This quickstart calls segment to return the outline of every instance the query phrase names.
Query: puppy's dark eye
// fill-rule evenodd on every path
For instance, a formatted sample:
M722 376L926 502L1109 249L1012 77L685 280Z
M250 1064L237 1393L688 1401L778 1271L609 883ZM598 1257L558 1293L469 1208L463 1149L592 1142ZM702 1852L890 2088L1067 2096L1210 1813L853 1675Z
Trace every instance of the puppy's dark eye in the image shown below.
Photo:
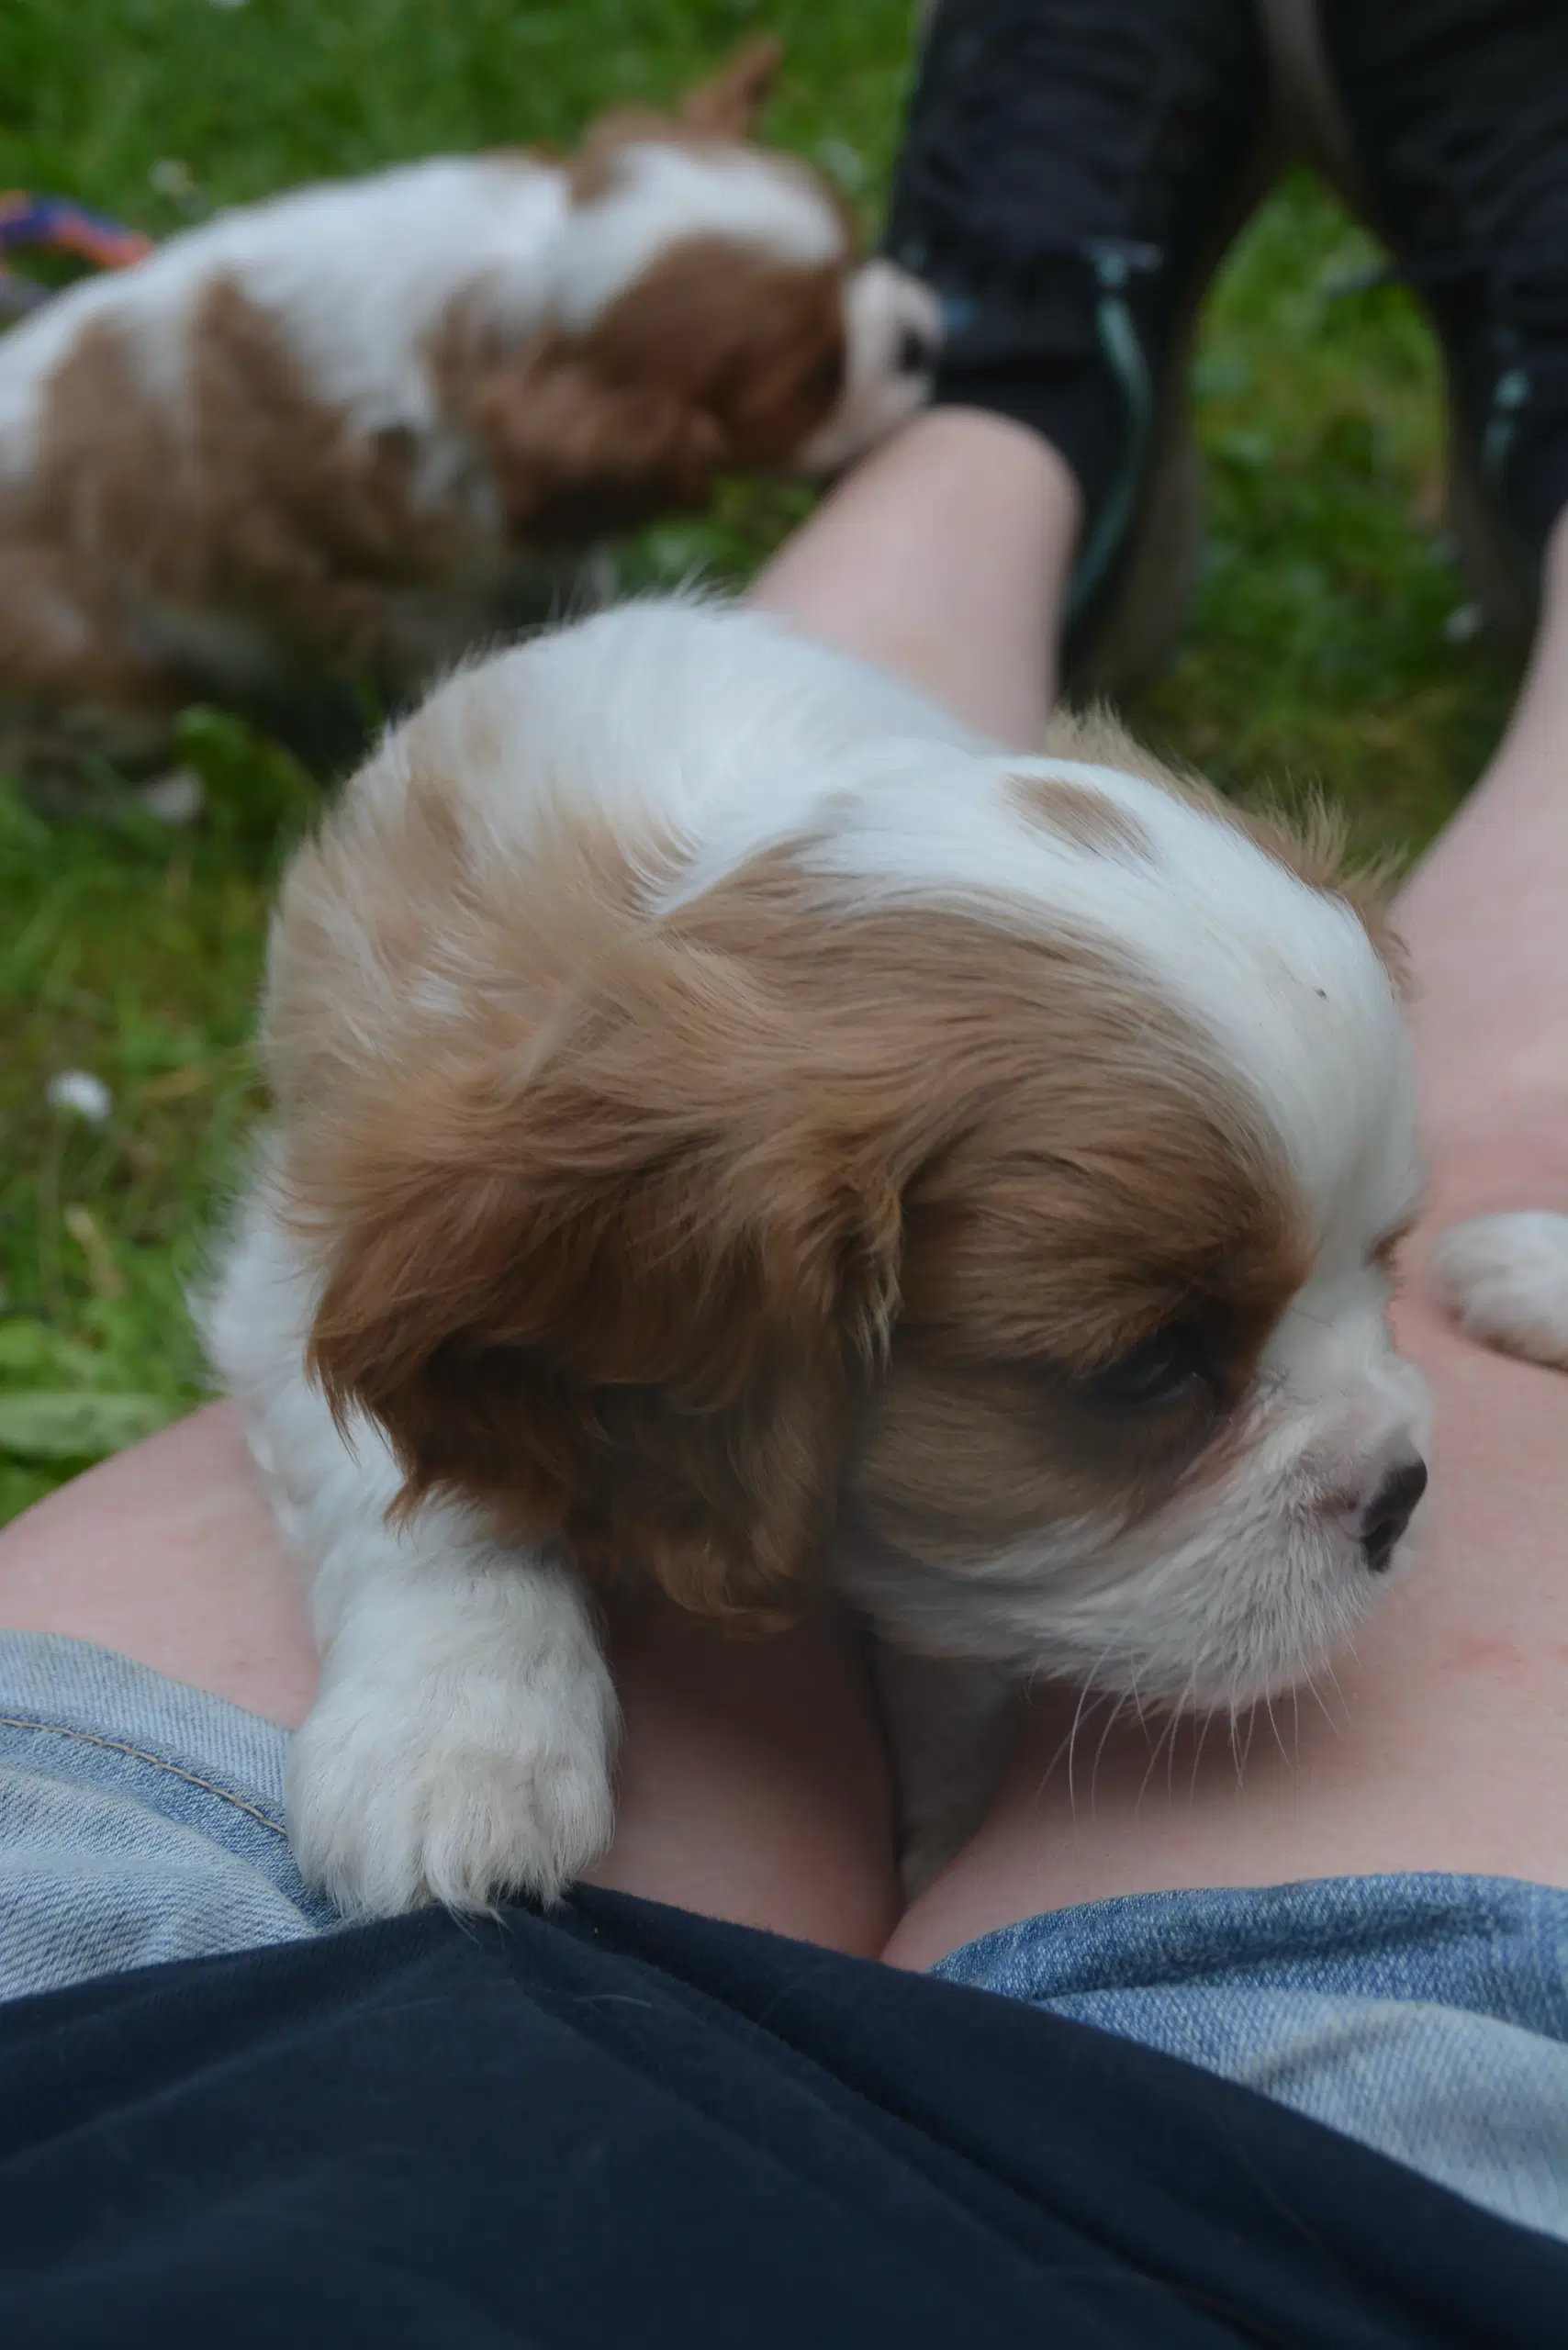
M1081 1384L1096 1402L1125 1410L1152 1409L1173 1402L1200 1387L1210 1387L1200 1335L1190 1324L1174 1324L1150 1336L1088 1377Z
M936 354L935 341L932 336L921 328L907 323L901 329L896 362L897 371L902 374L924 374L935 365Z
M844 354L841 350L830 353L816 364L805 378L803 389L812 399L832 402L842 390L845 369Z

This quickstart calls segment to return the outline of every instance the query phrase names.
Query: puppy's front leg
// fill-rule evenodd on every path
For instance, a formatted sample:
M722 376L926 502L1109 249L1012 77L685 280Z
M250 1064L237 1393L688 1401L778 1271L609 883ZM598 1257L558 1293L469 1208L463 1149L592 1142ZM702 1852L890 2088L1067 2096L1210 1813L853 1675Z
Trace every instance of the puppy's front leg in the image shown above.
M876 1651L879 1694L893 1762L900 1822L899 1860L905 1895L911 1899L936 1876L978 1828L1003 1770L1017 1731L1022 1703L1017 1684L994 1666L960 1661L929 1659L902 1651L879 1639Z
M403 1481L384 1433L361 1413L341 1429L303 1363L315 1298L312 1279L263 1179L245 1201L213 1292L197 1304L209 1351L241 1412L251 1449L286 1537L318 1570L311 1601L323 1668L316 1706L293 1742L286 1786L290 1831L303 1873L353 1915L391 1914L429 1900L476 1910L514 1891L553 1901L609 1842L617 1709L587 1592L561 1561L495 1543L456 1505L428 1504L402 1524L390 1516Z
M512 1893L553 1902L610 1839L616 1703L585 1593L566 1566L479 1540L454 1510L423 1510L402 1533L364 1526L346 1533L323 1561L314 1606L323 1658L319 1696L292 1747L285 1785L291 1834L303 1874L352 1915L387 1915L431 1899L461 1910L480 1909Z

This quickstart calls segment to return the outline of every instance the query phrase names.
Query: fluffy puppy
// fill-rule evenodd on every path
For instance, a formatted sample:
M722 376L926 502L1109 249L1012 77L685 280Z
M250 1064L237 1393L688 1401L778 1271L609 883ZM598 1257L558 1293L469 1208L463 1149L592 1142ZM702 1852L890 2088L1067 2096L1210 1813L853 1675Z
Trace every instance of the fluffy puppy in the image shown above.
M290 1762L291 1825L305 1872L353 1912L557 1893L609 1837L616 1709L596 1623L595 1585L634 1574L697 1613L744 1628L784 1620L825 1583L846 1592L908 1664L889 1684L916 1866L957 1830L1000 1690L1044 1672L1168 1705L1238 1706L1310 1672L1371 1607L1422 1487L1423 1391L1386 1333L1389 1263L1417 1196L1413 1076L1390 968L1329 860L1150 764L1112 730L1089 728L1034 758L991 748L899 684L743 610L655 601L606 613L459 675L385 742L290 871L275 918L263 1032L277 1119L210 1307L209 1338L293 1539L313 1563L323 1681Z
M0 341L0 708L13 737L67 732L126 756L159 748L173 715L195 695L283 706L324 678L370 678L396 694L487 632L517 588L521 556L577 548L663 510L700 507L722 470L832 471L911 413L927 396L937 333L933 297L889 263L859 262L847 216L824 182L795 160L745 144L780 49L753 42L670 117L628 111L601 121L569 162L517 152L431 161L235 210L173 241L138 268L75 288Z

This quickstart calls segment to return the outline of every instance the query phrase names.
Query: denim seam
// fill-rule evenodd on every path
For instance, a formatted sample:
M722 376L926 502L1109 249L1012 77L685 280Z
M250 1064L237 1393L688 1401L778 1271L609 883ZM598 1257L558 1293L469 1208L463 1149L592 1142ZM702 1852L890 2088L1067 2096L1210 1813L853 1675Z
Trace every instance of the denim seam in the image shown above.
M174 1776L214 1796L256 1819L278 1838L286 1841L286 1831L283 1824L259 1807L210 1781L160 1756L128 1743L65 1726L28 1718L0 1715L0 1726L58 1736L118 1752Z

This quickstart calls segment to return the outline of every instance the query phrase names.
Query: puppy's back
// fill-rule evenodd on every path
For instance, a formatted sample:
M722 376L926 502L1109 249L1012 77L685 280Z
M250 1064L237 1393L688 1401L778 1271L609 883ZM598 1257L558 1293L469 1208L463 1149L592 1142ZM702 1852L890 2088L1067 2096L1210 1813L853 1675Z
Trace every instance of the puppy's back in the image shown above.
M416 420L431 405L425 348L463 282L483 283L517 309L516 326L525 328L530 273L566 211L562 174L524 156L439 158L355 179L319 184L233 209L175 237L134 269L71 288L0 341L0 473L18 480L39 455L48 389L60 368L90 340L112 340L143 389L176 423L193 410L189 367L198 359L202 319L217 287L233 287L268 317L317 396L371 429Z
M686 599L623 606L462 670L377 748L288 873L274 920L263 1032L271 1078L283 1105L300 1114L409 1048L440 1050L442 1035L486 1002L509 1021L545 1019L554 998L642 921L767 846L818 822L838 763L859 747L899 738L968 744L966 731L895 681L795 637L766 616Z

